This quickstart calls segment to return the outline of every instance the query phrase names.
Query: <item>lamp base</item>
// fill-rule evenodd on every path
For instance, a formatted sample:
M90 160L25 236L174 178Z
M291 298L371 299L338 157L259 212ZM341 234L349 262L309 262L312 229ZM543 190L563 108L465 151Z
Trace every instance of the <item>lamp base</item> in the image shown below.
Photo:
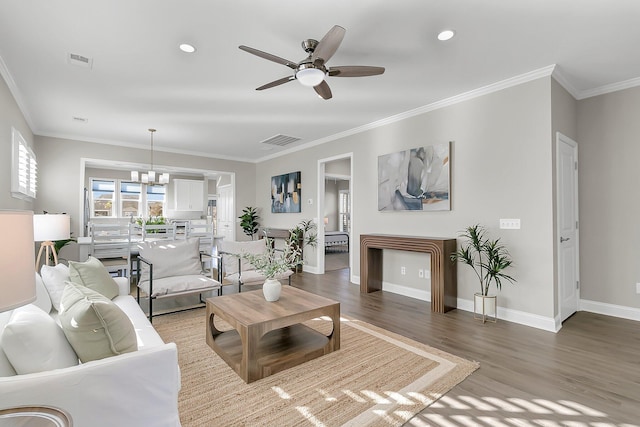
M38 271L40 267L40 263L42 254L44 249L45 255L45 261L44 265L48 265L51 258L51 254L53 255L54 265L58 265L58 259L56 251L54 242L50 241L45 241L41 243L39 251L37 257L36 261L35 266L36 271Z

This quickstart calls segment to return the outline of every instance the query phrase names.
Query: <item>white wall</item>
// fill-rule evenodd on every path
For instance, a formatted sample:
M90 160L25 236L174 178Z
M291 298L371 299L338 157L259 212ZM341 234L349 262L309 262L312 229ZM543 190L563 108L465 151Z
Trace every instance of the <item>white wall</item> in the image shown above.
M28 145L33 149L33 134L29 126L11 93L4 79L0 77L0 209L33 210L33 202L19 199L11 196L11 169L12 147L12 127L16 128L22 135ZM36 156L39 163L42 160Z
M578 101L579 187L581 279L580 299L640 309L640 296L636 292L636 283L640 282L640 178L638 165L640 158L640 87L628 89ZM639 311L635 309L636 318L640 319Z
M148 155L148 150L119 147L74 140L36 136L35 149L41 175L47 178L40 181L38 196L35 205L36 210L43 209L54 212L71 212L72 230L79 234L81 225L82 185L82 171L81 159L96 159L144 163ZM205 157L154 151L155 165L177 167L235 173L236 193L236 217L241 213L242 207L255 204L255 165L251 163L223 160ZM241 235L241 230L237 224L236 234Z
M359 235L365 233L376 233L444 237L454 237L467 225L482 223L488 227L492 236L503 238L515 261L515 267L511 273L519 280L516 285L505 285L499 297L499 306L551 320L554 314L552 179L551 78L546 77L383 126L258 164L256 172L257 185L256 204L262 208L265 224L282 227L289 226L304 218L314 218L317 182L317 160L353 151L353 240L354 261L359 259ZM443 143L452 140L452 210L447 212L378 212L377 207L377 159L380 155L424 145ZM302 170L303 210L302 214L269 214L269 177L295 170ZM458 296L470 301L478 286L469 270L459 266ZM499 218L521 218L522 230L498 230ZM399 285L414 286L417 278L407 275ZM352 272L354 281L359 281L359 263L355 261ZM403 279L393 276L394 282ZM308 260L312 268L314 260ZM403 262L396 258L393 263ZM385 270L389 269L385 259Z

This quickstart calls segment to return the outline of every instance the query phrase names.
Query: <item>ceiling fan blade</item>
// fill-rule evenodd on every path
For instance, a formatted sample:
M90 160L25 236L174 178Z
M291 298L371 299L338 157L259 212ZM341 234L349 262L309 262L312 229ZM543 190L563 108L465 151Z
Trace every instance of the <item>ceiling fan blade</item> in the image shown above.
M330 29L320 41L311 56L311 61L317 65L320 65L326 62L333 56L343 39L346 31L343 27L336 25Z
M289 76L274 81L266 84L255 89L258 90L262 90L270 88L286 83L290 81L295 80L295 76Z
M371 66L340 66L336 67L330 67L327 75L334 77L358 77L378 75L382 74L386 71L384 67Z
M296 62L290 61L280 57L243 45L241 45L238 47L242 50L260 57L269 60L286 66L294 70L296 69L298 65Z
M331 99L332 97L331 89L330 88L326 81L322 81L321 83L315 86L314 85L314 89L319 96L326 100Z

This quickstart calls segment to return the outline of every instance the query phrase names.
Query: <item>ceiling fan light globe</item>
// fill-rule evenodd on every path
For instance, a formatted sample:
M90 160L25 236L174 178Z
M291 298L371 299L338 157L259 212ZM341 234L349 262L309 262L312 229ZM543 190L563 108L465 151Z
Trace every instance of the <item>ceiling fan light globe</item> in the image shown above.
M296 78L303 86L312 87L319 85L323 80L324 82L325 74L321 69L315 68L305 68L297 71L296 74Z

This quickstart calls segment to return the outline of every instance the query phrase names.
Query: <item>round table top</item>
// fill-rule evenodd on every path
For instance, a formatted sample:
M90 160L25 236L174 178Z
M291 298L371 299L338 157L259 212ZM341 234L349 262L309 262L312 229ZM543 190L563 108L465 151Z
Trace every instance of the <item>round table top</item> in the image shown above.
M32 406L30 407L19 407L0 410L0 427L72 427L72 421L70 415L60 409L49 407L42 407Z

